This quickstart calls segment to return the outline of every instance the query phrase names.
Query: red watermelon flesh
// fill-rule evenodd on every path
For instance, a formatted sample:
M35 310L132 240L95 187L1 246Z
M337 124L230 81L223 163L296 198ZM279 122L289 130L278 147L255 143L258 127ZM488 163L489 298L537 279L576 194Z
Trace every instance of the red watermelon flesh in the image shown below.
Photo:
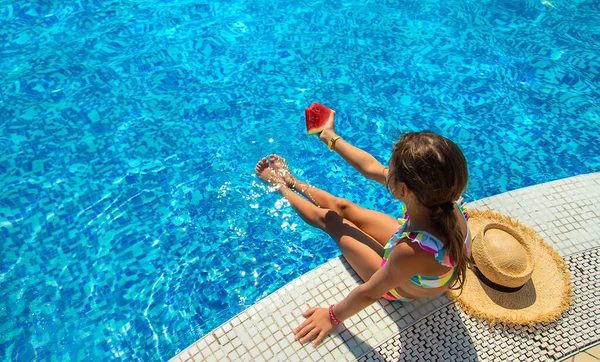
M308 135L317 134L323 131L323 127L328 120L330 116L334 111L327 107L317 103L313 103L310 108L305 109L306 122L306 126Z

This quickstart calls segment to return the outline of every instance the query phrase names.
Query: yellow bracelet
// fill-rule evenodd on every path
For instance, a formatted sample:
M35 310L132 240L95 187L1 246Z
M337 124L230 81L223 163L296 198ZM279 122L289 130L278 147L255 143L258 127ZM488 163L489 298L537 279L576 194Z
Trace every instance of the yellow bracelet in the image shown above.
M332 138L328 141L328 145L327 143L329 149L332 150L333 150L333 147L336 141L341 138L340 136L336 136Z

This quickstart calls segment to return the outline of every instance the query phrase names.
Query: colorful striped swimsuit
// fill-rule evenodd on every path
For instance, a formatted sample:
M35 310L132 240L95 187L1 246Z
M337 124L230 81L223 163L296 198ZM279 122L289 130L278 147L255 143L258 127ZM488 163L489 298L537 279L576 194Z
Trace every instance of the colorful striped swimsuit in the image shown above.
M443 243L437 238L429 233L422 231L416 231L410 232L405 230L408 224L409 218L405 205L403 203L402 208L403 218L398 219L399 225L398 230L388 242L384 249L384 254L381 266L385 265L393 249L402 238L407 238L413 242L418 244L424 250L434 254L435 259L442 265L453 268L444 274L439 276L428 276L414 275L409 280L416 285L425 288L438 288L452 281L454 277L454 261L445 248ZM413 301L414 299L402 297L394 288L382 296L386 299L394 301ZM463 209L463 203L462 198L456 203L466 222L468 219L468 215ZM470 232L467 225L467 234L465 240L465 247L469 249Z

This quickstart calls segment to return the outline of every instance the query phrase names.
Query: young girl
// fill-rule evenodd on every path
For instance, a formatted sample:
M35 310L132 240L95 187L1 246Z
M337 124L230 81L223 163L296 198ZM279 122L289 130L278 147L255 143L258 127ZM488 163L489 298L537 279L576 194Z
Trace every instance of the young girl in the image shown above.
M466 188L468 180L467 164L462 152L452 141L431 132L412 132L404 134L395 145L387 168L366 152L351 145L334 132L334 113L319 138L364 176L385 185L394 197L403 202L403 217L398 220L379 212L363 208L345 199L339 198L295 178L289 171L285 160L274 154L257 162L256 173L261 179L279 187L278 192L287 199L301 218L309 224L323 230L333 238L348 262L365 283L356 288L338 303L326 308L311 308L302 314L307 319L293 331L302 344L313 339L315 347L341 322L383 297L389 300L411 301L417 298L437 295L452 287L461 289L468 260L464 245L470 238L466 218L457 202ZM304 195L306 199L294 192Z

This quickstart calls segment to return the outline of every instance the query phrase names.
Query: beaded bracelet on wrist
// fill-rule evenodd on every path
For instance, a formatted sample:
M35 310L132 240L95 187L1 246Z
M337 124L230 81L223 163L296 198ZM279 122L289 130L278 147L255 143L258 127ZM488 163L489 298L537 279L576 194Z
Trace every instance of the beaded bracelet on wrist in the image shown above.
M342 321L338 320L335 316L333 312L333 308L334 304L331 304L329 308L329 314L331 322L335 325L338 325L343 323Z

